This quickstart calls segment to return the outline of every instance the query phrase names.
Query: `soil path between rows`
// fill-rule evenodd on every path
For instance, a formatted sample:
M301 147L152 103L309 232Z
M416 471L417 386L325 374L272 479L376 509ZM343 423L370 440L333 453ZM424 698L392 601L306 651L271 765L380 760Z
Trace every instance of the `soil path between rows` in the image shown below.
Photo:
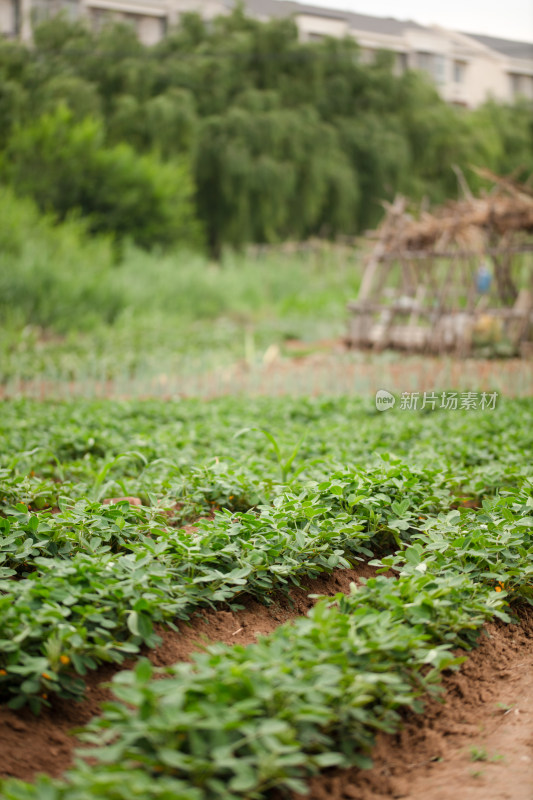
M459 672L445 674L443 682L445 703L427 700L424 714L405 713L403 730L395 735L379 735L372 756L375 766L370 770L332 770L313 779L309 785L310 793L306 795L292 794L292 800L387 800L392 797L413 800L523 800L533 800L533 608L520 610L521 626L494 622L487 625L477 647L471 651Z

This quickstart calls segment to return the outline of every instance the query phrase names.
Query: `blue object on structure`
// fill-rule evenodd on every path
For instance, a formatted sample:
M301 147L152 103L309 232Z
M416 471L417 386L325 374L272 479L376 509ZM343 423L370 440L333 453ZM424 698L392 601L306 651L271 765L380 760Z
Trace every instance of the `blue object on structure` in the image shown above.
M476 279L476 283L477 291L481 294L485 294L489 292L491 286L492 280L492 274L486 265L482 264L479 268L477 272Z

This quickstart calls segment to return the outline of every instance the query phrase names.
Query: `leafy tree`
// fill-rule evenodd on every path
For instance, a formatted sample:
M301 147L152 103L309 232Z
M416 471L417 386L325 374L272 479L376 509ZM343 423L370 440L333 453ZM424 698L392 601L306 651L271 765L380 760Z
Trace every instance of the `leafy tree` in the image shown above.
M109 119L108 130L110 142L126 141L140 151L156 150L165 158L170 158L177 153L190 153L194 149L197 124L197 118L194 99L189 91L181 89L170 89L166 92L152 97L143 103L131 95L121 95L117 97L113 111Z
M518 176L526 177L533 174L533 112L531 103L521 97L515 104L509 105L498 104L492 100L477 109L470 115L468 122L472 137L482 134L482 141L488 153L485 163L491 166L494 171L501 174L517 173Z
M356 232L379 222L383 202L399 191L439 202L458 193L453 166L485 165L497 172L533 171L533 112L527 100L508 107L490 102L472 112L447 106L427 77L413 70L397 77L392 53L380 52L372 64L362 64L358 44L350 38L302 43L293 19L276 19L264 22L247 18L241 7L233 12L207 23L196 14L183 14L179 26L155 47L144 47L129 26L112 24L97 35L81 22L72 23L60 16L37 27L33 47L0 40L0 152L4 149L3 176L61 218L76 210L86 216L92 229L133 237L145 245L197 237L197 217L205 227L211 251L217 255L224 245ZM481 181L468 175L475 190Z
M362 201L359 206L357 221L357 230L373 227L378 221L382 213L381 200L390 199L399 191L407 191L409 187L409 178L412 167L412 158L409 145L401 126L395 116L390 114L381 117L371 111L353 118L343 118L339 123L342 148L347 154L358 176Z
M59 74L53 76L43 84L39 91L35 92L36 105L34 107L40 114L54 112L59 105L65 105L72 113L74 119L81 120L90 116L98 118L101 114L101 105L100 96L96 85L78 76L69 74Z
M206 225L208 240L213 253L218 254L224 240L236 246L246 241L274 241L288 237L304 238L326 226L331 233L355 228L355 213L357 202L357 179L340 147L336 131L321 121L313 109L302 109L298 111L280 110L256 112L235 108L225 115L208 117L200 129L196 160L196 179L198 190L198 210Z

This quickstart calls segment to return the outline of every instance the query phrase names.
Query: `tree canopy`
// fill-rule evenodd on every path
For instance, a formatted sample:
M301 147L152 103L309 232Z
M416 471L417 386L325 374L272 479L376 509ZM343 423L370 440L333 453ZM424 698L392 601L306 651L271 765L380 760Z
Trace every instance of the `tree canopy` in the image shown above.
M354 234L379 221L382 200L391 199L397 191L440 202L458 192L452 166L484 165L496 172L533 171L533 117L530 103L504 107L491 102L474 111L447 106L424 75L411 71L395 76L393 54L381 53L372 64L363 64L356 41L331 39L302 44L292 20L254 21L239 9L208 24L195 14L183 15L180 25L156 46L144 47L129 27L114 24L95 34L83 23L56 17L37 27L32 47L11 41L0 41L0 177L18 192L32 196L43 209L63 219L71 210L87 217L92 230L132 237L142 245L198 241L200 229L215 256L224 244L239 246L248 241L268 242L319 235Z

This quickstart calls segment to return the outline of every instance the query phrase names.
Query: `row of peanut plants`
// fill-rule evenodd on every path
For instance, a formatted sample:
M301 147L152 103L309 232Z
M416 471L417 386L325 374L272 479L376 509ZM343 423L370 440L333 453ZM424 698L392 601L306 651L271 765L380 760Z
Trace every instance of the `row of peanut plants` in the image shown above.
M321 601L308 617L247 648L212 648L189 665L174 666L167 681L155 681L148 661L115 678L116 703L107 709L86 736L104 745L90 752L100 760L95 768L80 762L66 783L5 784L5 797L73 798L92 797L262 797L271 787L298 788L307 774L332 764L364 763L376 729L395 730L400 706L415 706L423 693L436 687L440 670L456 665L451 648L470 646L487 618L510 619L509 602L532 602L531 481L527 453L531 438L532 405L526 401L507 403L497 414L440 414L380 416L360 401L283 401L273 403L90 404L69 406L4 405L5 446L0 481L0 699L15 709L27 703L36 713L55 696L82 697L84 675L103 661L120 661L158 643L153 624L187 618L199 605L238 604L245 592L268 602L273 590L287 591L304 577L346 567L364 558L398 575L373 579L347 597ZM145 505L102 505L103 498L120 493L138 495ZM182 529L182 523L215 507L215 514L192 529ZM462 507L464 496L482 505L474 509Z

